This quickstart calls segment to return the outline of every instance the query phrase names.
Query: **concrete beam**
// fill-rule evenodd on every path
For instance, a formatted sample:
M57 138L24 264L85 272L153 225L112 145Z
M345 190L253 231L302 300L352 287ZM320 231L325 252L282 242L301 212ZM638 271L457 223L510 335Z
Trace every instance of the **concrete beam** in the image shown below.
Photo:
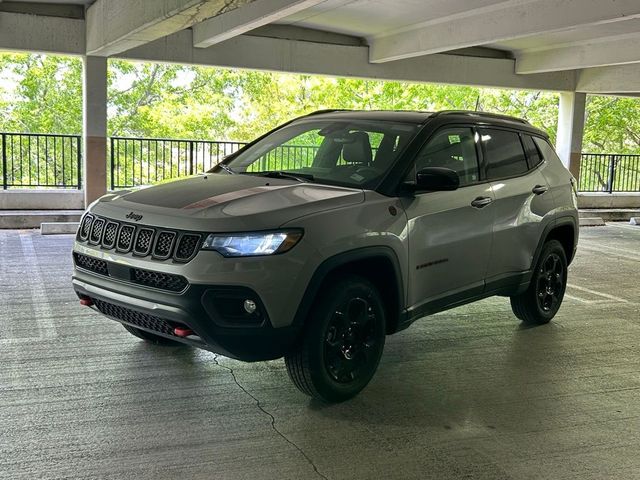
M640 63L633 64L592 68L582 70L578 73L576 90L580 92L599 94L612 94L633 95L640 92Z
M255 0L162 0L155 1L133 0L98 0L87 9L87 54L97 56L109 56L117 54L189 27L208 18L213 17L250 3Z
M509 88L560 91L573 91L575 86L575 72L562 72L528 76L516 75L514 69L515 61L509 59L489 58L455 55L434 55L417 59L411 59L384 64L372 64L368 62L369 52L367 46L342 45L243 35L206 49L194 48L191 30L186 30L124 53L119 57L135 60L198 64L225 67L348 77L500 87Z
M257 0L245 6L217 16L193 26L194 47L205 48L250 31L256 28L266 25L314 6L326 0Z
M4 12L0 12L0 50L12 50L38 52L66 54L83 54L85 50L85 22L81 19L75 19Z
M640 36L635 35L604 39L558 48L532 52L525 52L516 57L516 72L520 74L526 74L578 69L640 62Z
M370 39L371 53L371 62L379 63L443 52L461 48L488 44L531 35L536 35L573 28L623 20L640 16L640 3L636 0L538 0L532 1L510 0L476 9L470 9L463 13L419 24L413 29L396 33L392 33Z

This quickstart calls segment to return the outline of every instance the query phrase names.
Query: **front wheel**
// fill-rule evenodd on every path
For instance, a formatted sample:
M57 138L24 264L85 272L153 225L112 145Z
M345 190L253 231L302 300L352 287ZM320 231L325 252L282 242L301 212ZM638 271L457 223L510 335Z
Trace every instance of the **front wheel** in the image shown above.
M340 402L354 397L368 384L377 369L384 346L386 332L385 321L385 309L379 292L371 282L359 276L350 275L326 287L316 300L313 313L300 344L293 352L284 358L289 376L298 389L308 395L326 402Z
M546 324L555 316L561 305L566 288L567 278L567 261L564 249L558 240L552 240L545 243L535 269L528 289L522 294L511 297L511 304L514 314L524 322L532 324Z

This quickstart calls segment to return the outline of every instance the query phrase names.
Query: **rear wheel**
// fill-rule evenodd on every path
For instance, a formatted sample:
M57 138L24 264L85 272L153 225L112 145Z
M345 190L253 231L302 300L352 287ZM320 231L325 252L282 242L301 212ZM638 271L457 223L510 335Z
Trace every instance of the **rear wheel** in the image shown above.
M561 244L556 240L551 240L544 245L530 284L527 290L522 294L511 297L511 304L514 314L524 322L534 324L546 324L554 317L561 305L566 288L567 278L567 263L565 251Z
M290 378L299 390L308 395L326 402L340 402L354 397L369 383L377 368L383 350L386 332L385 325L385 312L381 296L373 284L364 278L356 276L348 276L334 283L321 293L315 304L314 310L303 338L295 351L284 358Z
M125 329L130 333L135 336L145 341L154 345L163 346L187 346L186 344L176 341L160 336L151 333L128 325L122 324Z

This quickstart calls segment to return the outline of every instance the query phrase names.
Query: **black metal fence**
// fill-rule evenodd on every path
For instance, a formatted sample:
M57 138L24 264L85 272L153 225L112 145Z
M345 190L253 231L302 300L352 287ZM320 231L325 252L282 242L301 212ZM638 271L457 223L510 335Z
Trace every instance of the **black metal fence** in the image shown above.
M0 172L3 189L14 187L23 188L67 188L80 189L82 185L82 166L81 137L76 135L11 133L0 133L0 147L1 155Z
M159 182L164 180L206 171L228 155L235 152L245 144L240 142L117 137L111 137L109 143L108 183L112 190ZM12 188L82 188L82 141L79 135L0 133L0 177L3 189ZM582 153L578 191L585 192L640 192L640 155ZM268 152L253 165L256 170L278 170L310 166L319 146L285 145Z
M164 180L204 172L216 164L226 156L236 151L245 144L240 142L161 139L144 138L110 137L110 144L109 185L112 190L160 182Z
M578 190L584 192L605 192L609 193L618 192L636 192L640 191L640 155L612 154L599 154L583 153L581 159L579 182Z

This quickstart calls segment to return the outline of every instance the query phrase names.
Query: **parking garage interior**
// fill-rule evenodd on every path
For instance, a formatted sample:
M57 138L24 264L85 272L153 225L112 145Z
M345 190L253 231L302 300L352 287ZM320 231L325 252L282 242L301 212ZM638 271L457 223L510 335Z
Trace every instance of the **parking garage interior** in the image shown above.
M247 364L205 351L182 347L166 349L144 343L124 332L122 326L80 306L71 285L73 232L83 208L107 192L107 62L109 58L360 78L559 91L560 101L556 150L567 168L579 179L587 94L638 97L640 90L640 4L631 0L514 1L306 0L183 0L163 1L93 0L29 2L0 0L0 50L73 55L82 58L84 69L82 156L83 185L73 191L4 188L0 197L0 281L0 478L260 478L362 478L507 479L640 478L637 392L640 382L638 282L640 199L637 192L584 192L579 196L583 225L562 308L551 324L526 328L513 315L507 298L495 297L424 318L407 330L388 337L379 371L364 392L354 399L334 406L302 396L290 383L282 360ZM54 235L41 235L40 222L48 222Z

